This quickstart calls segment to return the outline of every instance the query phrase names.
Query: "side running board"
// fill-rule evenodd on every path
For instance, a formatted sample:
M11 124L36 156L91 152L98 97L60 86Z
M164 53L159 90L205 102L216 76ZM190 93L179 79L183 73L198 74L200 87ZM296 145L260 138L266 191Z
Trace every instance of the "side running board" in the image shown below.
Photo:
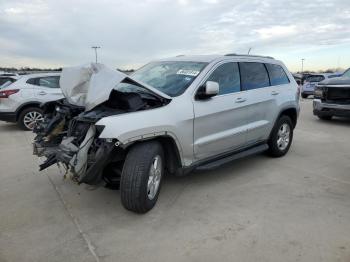
M269 145L265 144L261 144L263 145L256 146L252 148L242 151L233 154L213 161L199 166L194 169L201 171L204 170L209 170L214 169L232 161L249 156L261 153L267 150Z

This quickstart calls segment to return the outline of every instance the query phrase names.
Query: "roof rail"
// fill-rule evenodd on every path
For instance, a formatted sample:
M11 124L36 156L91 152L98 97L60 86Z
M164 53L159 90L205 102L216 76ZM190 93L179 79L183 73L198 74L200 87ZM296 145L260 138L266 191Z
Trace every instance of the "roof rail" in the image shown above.
M253 57L258 57L265 58L274 59L273 57L269 56L253 55L247 54L243 54L229 53L230 54L225 54L225 56L238 56Z

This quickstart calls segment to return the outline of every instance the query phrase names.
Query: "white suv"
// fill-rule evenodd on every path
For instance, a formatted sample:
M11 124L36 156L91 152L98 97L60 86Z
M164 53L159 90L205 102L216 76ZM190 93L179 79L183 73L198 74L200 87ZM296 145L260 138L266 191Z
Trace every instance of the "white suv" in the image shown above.
M11 83L4 83L4 86L0 87L0 120L10 122L17 122L20 128L24 130L32 130L36 122L42 120L42 111L39 106L43 103L56 100L63 98L63 94L59 86L60 73L43 73L41 74L33 74L21 76L18 80Z
M46 161L39 166L42 170L58 162L67 172L67 176L77 183L100 184L104 181L108 184L120 186L122 203L127 209L142 213L146 212L154 206L157 200L164 171L176 175L184 175L195 169L210 169L239 158L266 151L276 158L287 154L291 144L299 110L299 88L293 77L283 63L269 57L264 57L241 55L227 55L225 56L183 56L151 62L129 76L97 64L90 66L63 69L60 82L65 99L45 104L43 108L45 117L44 121L39 123L34 130L37 135L34 140L34 154L46 157Z

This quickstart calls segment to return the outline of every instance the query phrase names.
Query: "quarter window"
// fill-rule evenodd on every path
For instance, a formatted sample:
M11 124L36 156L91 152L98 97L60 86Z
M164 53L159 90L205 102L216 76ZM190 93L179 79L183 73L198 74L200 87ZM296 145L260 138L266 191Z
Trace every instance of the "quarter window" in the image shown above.
M284 70L280 65L272 64L265 64L269 74L270 80L272 86L277 85L289 84L290 82Z
M270 85L269 81L269 77L264 64L255 62L241 62L240 64L239 62L241 76L242 90L248 90L266 87Z
M230 93L239 92L240 90L240 78L238 65L237 63L229 62L231 63L227 63L223 64L216 68L207 80L208 81L213 81L218 83L219 85L219 94L226 94Z
M0 86L4 85L4 84L9 82L10 83L16 82L15 81L15 79L11 78L0 78Z

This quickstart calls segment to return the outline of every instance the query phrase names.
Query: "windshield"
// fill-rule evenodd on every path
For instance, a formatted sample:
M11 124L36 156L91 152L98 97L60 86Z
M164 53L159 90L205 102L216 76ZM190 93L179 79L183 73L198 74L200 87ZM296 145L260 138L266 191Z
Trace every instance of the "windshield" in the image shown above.
M168 95L173 97L181 94L185 91L207 64L203 62L194 62L182 61L172 62L156 62L150 63L141 68L135 72L132 76L133 78L151 86ZM121 83L115 88L119 91L128 92L136 92L140 89L135 86L136 85L125 83Z
M342 77L346 77L350 78L350 69L347 70L343 73Z
M309 82L319 82L324 80L325 78L324 76L320 75L312 75L314 76L310 76L306 78L306 81Z

